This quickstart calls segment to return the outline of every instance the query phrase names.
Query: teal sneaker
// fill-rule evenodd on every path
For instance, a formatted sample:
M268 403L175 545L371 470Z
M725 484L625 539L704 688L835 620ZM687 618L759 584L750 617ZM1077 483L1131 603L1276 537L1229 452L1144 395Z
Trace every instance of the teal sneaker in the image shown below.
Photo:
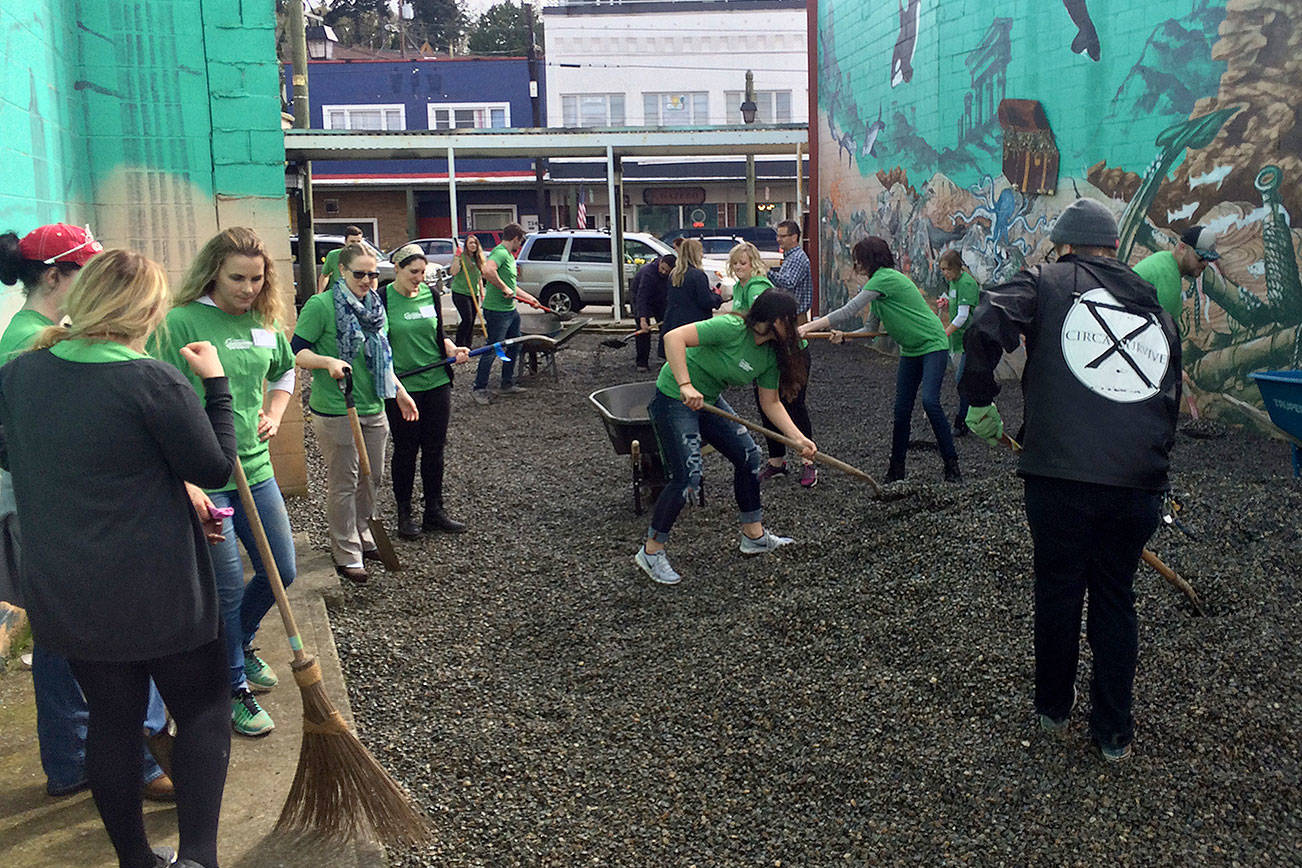
M233 730L238 734L250 737L259 737L270 733L274 728L274 723L268 714L261 707L251 692L245 688L233 694L231 701Z
M254 653L255 649L249 648L244 650L244 670L245 678L251 691L255 693L265 693L275 687L278 683L278 678L270 666Z

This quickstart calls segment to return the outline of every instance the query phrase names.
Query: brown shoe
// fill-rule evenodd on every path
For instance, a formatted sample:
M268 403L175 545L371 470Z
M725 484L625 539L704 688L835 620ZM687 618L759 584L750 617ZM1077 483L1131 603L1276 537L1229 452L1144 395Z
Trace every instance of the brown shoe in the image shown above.
M164 774L143 785L141 792L142 798L153 801L164 802L175 802L175 792L173 782L168 775Z
M371 549L364 549L362 555L363 561L368 561L383 562L383 558L377 547Z
M171 762L174 738L166 727L158 733L146 737L148 747L155 760L166 776L170 776L172 771Z
M336 571L339 576L356 584L364 584L368 582L368 575L364 567L348 567L336 565Z

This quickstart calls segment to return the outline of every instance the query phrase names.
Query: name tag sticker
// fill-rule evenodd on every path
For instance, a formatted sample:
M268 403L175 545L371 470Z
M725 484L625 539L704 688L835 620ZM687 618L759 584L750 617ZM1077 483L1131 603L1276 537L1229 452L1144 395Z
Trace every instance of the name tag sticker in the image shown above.
M432 318L436 316L435 306L431 304L427 305L421 305L419 309L420 313L423 318Z
M274 348L276 344L275 336L270 330L255 328L251 330L252 339L254 347L270 348Z

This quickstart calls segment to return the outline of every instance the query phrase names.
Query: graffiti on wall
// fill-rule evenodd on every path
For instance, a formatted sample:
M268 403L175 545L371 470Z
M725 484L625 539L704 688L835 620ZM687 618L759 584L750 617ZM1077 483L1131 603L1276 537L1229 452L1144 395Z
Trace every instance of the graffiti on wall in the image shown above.
M1302 212L1302 110L1287 96L1302 87L1302 1L1153 0L1141 7L1115 0L1066 0L1060 5L1017 0L970 3L961 17L935 0L916 0L881 9L862 0L824 0L819 7L820 242L823 304L832 307L856 292L862 279L850 269L849 247L868 233L886 238L917 284L932 295L943 288L936 258L956 248L979 282L994 283L1043 258L1057 213L1080 195L1105 203L1117 216L1123 238L1119 256L1132 265L1155 252L1175 249L1185 229L1198 224L1214 230L1221 257L1196 280L1185 280L1180 321L1192 391L1202 409L1230 413L1223 395L1257 398L1250 371L1302 366L1302 283L1298 269L1302 231L1292 228L1290 215ZM842 50L836 36L854 33Z

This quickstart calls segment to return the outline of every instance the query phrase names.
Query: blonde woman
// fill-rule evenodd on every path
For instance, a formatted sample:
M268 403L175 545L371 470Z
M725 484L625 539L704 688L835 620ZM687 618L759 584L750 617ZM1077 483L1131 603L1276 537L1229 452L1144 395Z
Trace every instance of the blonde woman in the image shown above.
M294 357L283 331L284 306L273 262L261 239L250 228L236 227L222 231L207 242L187 271L154 347L156 356L184 372L198 393L203 384L186 366L180 349L193 341L209 341L216 346L231 389L239 454L283 584L290 585L296 574L295 551L288 517L269 457L269 446L295 388ZM222 524L223 540L212 547L230 676L232 727L237 734L254 737L270 734L275 724L252 694L269 691L279 681L270 667L253 652L252 643L260 622L274 604L266 569L253 537L251 526L233 478L203 493L215 506L235 510ZM242 542L254 572L247 585L238 545Z
M483 297L483 279L484 257L479 239L473 234L467 234L464 245L452 261L449 272L452 276L451 289L453 302L459 316L459 322L455 337L455 346L471 347L478 303Z
M665 334L682 325L709 319L722 302L722 297L711 289L708 277L702 268L703 247L698 238L685 238L679 247L678 258L670 274L665 315L660 331Z
M109 250L92 259L77 276L63 306L72 326L47 328L29 351L0 369L0 419L5 444L0 454L11 472L23 527L23 554L19 579L35 639L67 657L90 708L85 767L94 799L121 866L171 864L171 850L151 851L140 812L141 724L151 675L178 725L173 761L181 856L204 866L217 865L216 836L230 740L226 656L219 639L216 585L205 536L217 530L196 517L185 482L216 489L230 477L237 452L231 396L216 348L204 341L183 347L179 353L204 386L204 401L175 367L147 357L146 342L171 305L161 266L129 250Z

